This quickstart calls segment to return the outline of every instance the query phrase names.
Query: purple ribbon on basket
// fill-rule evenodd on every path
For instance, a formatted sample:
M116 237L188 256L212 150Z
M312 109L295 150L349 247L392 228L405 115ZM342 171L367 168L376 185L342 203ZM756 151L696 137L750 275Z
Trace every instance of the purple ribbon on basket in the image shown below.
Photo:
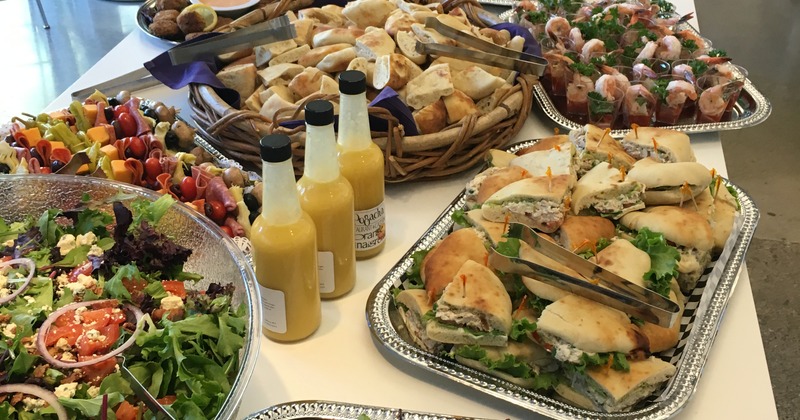
M144 63L144 67L158 80L172 89L179 89L191 83L210 85L224 101L234 108L239 108L241 99L239 94L236 90L228 88L216 77L216 73L219 69L216 61L213 57L185 64L173 65L170 59L168 52L164 52L150 61ZM208 33L180 44L184 45L215 37L221 33Z

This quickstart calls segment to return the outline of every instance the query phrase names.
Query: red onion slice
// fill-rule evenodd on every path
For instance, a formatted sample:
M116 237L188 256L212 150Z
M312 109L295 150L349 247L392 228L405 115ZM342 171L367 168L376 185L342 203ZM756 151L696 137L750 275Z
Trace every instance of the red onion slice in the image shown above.
M58 401L58 397L52 392L36 385L26 384L9 384L0 386L0 394L5 394L20 393L35 396L47 402L54 410L57 415L59 420L68 420L68 416L66 411L62 404Z
M21 285L11 294L0 299L0 305L2 305L13 300L22 293L29 287L36 270L35 262L28 258L21 258L17 259L14 259L0 263L0 270L17 265L23 265L27 266L28 270L27 276ZM9 279L13 281L17 279Z
M75 362L66 362L56 359L48 352L45 343L46 336L52 323L62 315L71 310L83 307L87 307L109 302L116 301L115 299L106 299L86 302L79 302L67 305L50 314L40 328L38 332L36 345L41 357L53 366L67 369L78 368L95 364L113 357L130 347L134 342L140 330L137 328L129 339L115 349L106 354L90 360ZM137 327L143 316L143 314L139 308L129 304L124 304L123 308L133 314L136 320Z

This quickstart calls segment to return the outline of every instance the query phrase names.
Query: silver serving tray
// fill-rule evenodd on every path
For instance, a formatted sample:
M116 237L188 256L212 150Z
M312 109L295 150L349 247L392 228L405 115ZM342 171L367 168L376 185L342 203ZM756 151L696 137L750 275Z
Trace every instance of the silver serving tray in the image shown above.
M252 414L245 420L284 420L313 418L315 419L336 420L358 419L360 415L366 416L371 420L451 420L462 419L466 417L459 417L379 407L340 402L307 400L303 401L290 402L276 405Z
M766 120L771 113L772 107L767 98L754 86L750 80L746 78L745 85L737 102L729 114L723 116L728 120L715 123L693 123L691 119L681 118L676 125L658 127L682 131L688 134L731 130L735 130L754 126ZM581 128L588 122L586 116L581 119L574 119L566 116L560 111L566 107L564 99L553 99L548 94L540 80L533 88L534 97L546 116L560 126L568 130ZM613 129L610 134L614 137L622 137L632 130L629 129ZM511 9L502 13L498 16L505 21L510 21L515 10ZM696 28L687 23L678 26L678 29L688 29L700 36ZM487 0L496 1L500 4L514 7L508 1L500 0Z
M660 419L670 417L683 408L695 391L722 319L723 313L737 283L738 275L760 216L759 211L749 195L725 179L725 184L733 187L738 194L741 208L734 223L734 228L721 255L709 266L695 289L688 299L681 324L681 336L677 347L656 355L677 366L677 372L660 394L655 394L642 402L631 411L622 413L606 413L582 409L462 365L453 360L430 353L416 347L409 335L393 302L392 288L402 287L405 271L413 265L412 253L430 248L450 231L453 225L452 215L455 210L465 208L465 192L460 193L422 236L374 288L369 297L366 307L366 317L374 339L395 356L412 365L528 410L557 419L593 418L612 419ZM533 140L514 145L507 150L513 153L537 142Z

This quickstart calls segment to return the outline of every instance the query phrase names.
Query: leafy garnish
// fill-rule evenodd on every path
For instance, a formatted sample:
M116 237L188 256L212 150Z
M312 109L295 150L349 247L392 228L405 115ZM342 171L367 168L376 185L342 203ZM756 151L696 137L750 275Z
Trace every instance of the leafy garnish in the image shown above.
M521 244L519 239L511 237L509 237L498 243L495 249L500 254L511 257L519 257L519 252Z
M681 44L682 48L692 52L696 51L699 48L697 44L694 40L690 39L686 39L682 41L681 40Z
M526 337L528 332L532 332L536 331L537 327L536 322L530 322L527 318L522 318L513 320L511 330L509 336L512 340L520 342L522 338Z
M646 228L639 230L636 236L631 242L638 248L648 253L651 260L651 269L644 276L648 288L660 294L665 297L669 297L670 287L673 278L678 277L678 263L680 260L680 254L676 248L667 244L666 240L661 233L653 232Z
M601 115L612 114L614 107L614 102L608 100L599 93L595 91L588 92L589 104L589 110L592 115Z
M404 282L405 289L414 288L419 289L424 288L424 283L421 277L421 267L424 259L431 250L420 250L410 254L413 262L406 272L406 278Z
M466 217L465 212L464 210L459 209L454 211L451 217L454 223L464 227L471 227L472 225L468 220Z
M708 56L711 57L727 57L728 55L726 51L725 50L717 49L713 49L708 52Z
M584 76L590 76L596 72L594 65L590 64L586 64L576 61L569 65L570 68Z

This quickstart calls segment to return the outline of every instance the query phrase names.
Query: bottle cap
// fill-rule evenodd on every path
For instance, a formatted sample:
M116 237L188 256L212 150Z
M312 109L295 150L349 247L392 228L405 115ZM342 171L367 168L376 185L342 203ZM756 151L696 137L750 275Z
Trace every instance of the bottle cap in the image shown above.
M324 100L315 100L306 104L305 109L305 122L310 125L319 126L324 126L332 124L334 121L334 110L331 102Z
M284 134L272 134L263 137L260 141L260 155L262 160L271 163L276 163L286 161L292 157L291 142L290 137Z
M346 70L348 71L341 72L339 76L339 85L340 93L351 95L360 94L366 92L366 75L362 72L355 70Z

